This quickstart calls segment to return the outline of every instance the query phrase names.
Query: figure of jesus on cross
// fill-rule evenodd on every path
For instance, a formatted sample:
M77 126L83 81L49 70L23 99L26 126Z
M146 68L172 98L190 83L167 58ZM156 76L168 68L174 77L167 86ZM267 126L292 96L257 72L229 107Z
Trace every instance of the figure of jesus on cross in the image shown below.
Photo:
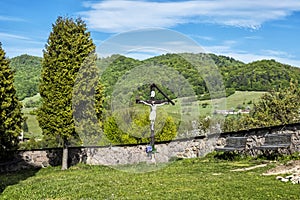
M160 103L156 103L153 99L153 101L150 102L152 103L145 102L147 101L140 100L139 102L144 104L150 106L150 108L151 108L149 117L150 123L150 127L151 131L154 131L154 125L156 117L156 110L158 106L161 106L169 103L168 101Z
M175 105L175 103L170 99L154 84L153 83L150 87L151 92L150 93L150 100L142 101L144 100L136 100L136 103L142 103L146 105L150 106L150 113L149 117L150 123L150 133L151 131L150 140L150 146L152 147L150 151L151 154L154 147L154 125L156 117L156 111L158 106L161 106L170 103L173 105ZM168 100L154 100L155 94L155 88Z

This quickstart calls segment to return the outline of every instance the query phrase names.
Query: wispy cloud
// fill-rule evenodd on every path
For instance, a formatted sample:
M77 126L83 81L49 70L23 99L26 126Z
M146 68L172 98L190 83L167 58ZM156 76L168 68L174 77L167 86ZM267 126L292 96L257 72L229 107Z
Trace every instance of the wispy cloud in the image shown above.
M261 50L262 54L270 56L278 56L288 58L292 58L293 56L286 52L282 51L267 49L263 49L265 50Z
M124 54L139 55L143 54L143 57L151 55L158 55L162 53L171 53L194 52L203 52L203 50L195 41L188 37L178 32L166 29L161 29L154 28L150 29L141 29L137 31L133 31L125 32L116 35L112 37L98 45L97 52L100 57L105 57L114 54Z
M20 22L25 21L24 19L16 17L8 16L6 16L0 15L0 21L14 21L15 22L22 21Z
M255 29L259 28L264 22L280 19L290 15L295 11L300 11L300 0L287 0L274 3L273 1L249 0L240 1L236 0L215 0L213 1L203 0L171 2L171 1L166 2L142 1L124 0L126 1L106 1L85 3L84 5L88 10L80 13L87 22L90 28L105 32L119 32L148 27L158 27L169 28L180 24L191 23L214 23L224 25L250 28Z
M3 40L3 38L13 39L26 40L30 40L30 38L18 35L6 33L0 32L0 36Z
M247 36L245 37L244 38L244 39L249 40L260 40L264 38L260 36Z
M206 52L215 54L228 56L246 63L248 63L259 60L268 59L273 59L277 61L282 63L287 64L298 67L300 67L300 60L295 59L295 56L291 55L288 53L283 51L269 50L262 49L256 53L246 51L242 50L237 50L232 47L232 46L228 45L227 46L225 41L223 44L214 46L206 46L202 48L204 48Z
M26 54L36 56L42 57L42 48L36 47L35 49L34 47L30 48L21 48L17 46L12 46L14 47L9 47L5 48L6 54L9 55L10 59L11 58L24 54Z
M6 55L9 55L9 57L14 57L22 54L26 54L38 56L42 56L42 50L44 46L45 43L41 41L35 40L29 37L21 35L0 32L0 36L3 47L5 49Z
M209 36L199 35L193 34L189 34L190 37L193 38L199 39L205 41L211 41L215 40L213 37Z
M259 60L268 59L273 59L284 64L288 64L296 67L300 67L300 60L290 58L279 56L263 54L258 54L247 52L249 53L243 53L235 52L231 51L233 52L227 52L226 54L222 54L224 55L232 57L238 60L240 60L246 63L247 63Z

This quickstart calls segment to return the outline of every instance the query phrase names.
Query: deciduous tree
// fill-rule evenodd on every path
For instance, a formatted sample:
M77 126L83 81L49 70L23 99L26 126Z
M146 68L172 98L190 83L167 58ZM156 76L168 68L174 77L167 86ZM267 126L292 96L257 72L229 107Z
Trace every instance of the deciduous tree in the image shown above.
M254 105L254 109L250 113L250 115L244 118L243 121L244 127L252 128L253 127L261 127L279 125L284 124L295 123L300 121L300 90L298 82L292 80L288 88L280 88L277 92L275 90L265 94L258 103Z

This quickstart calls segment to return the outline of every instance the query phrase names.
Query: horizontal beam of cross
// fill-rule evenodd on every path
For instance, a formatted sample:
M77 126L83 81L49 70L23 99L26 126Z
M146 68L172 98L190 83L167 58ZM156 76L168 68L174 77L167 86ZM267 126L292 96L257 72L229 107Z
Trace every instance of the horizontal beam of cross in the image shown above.
M154 83L150 86L151 90L153 90L153 88L156 88L168 101L169 102L173 105L175 105L175 103L165 94L164 93L162 90L160 90Z

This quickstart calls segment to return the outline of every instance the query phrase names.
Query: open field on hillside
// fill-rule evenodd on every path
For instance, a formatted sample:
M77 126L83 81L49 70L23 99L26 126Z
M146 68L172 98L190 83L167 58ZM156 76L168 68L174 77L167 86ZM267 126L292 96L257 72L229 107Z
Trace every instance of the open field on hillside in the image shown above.
M227 96L225 100L226 104L226 109L237 109L238 106L245 107L245 109L248 105L251 109L253 107L253 103L257 102L264 93L266 93L267 92L249 91L236 91L235 94L232 95L228 97ZM204 116L211 114L214 110L215 109L212 104L212 101L210 100L206 100L202 101L199 101L199 103L200 107L199 107L201 115L205 115ZM224 99L222 98L220 99L216 99L213 101L217 104L222 101L224 101ZM207 107L203 108L201 105L206 103L208 104Z
M238 111L240 106L240 108L244 108L249 107L250 109L253 108L254 103L259 101L260 97L267 92L249 91L236 91L235 94L225 98L216 99L212 100L204 100L191 103L191 106L187 106L183 109L182 105L177 102L182 100L177 101L175 106L170 105L162 107L162 110L164 110L175 119L176 122L181 119L181 115L184 110L184 109L188 109L188 115L190 115L191 116L184 116L187 118L192 118L193 116L191 115L197 116L204 116L202 117L208 116L213 114L215 110L222 109L228 110L232 109ZM214 106L219 104L224 106L223 108ZM196 108L200 114L194 112ZM205 105L207 106L202 106Z
M41 97L40 98L40 94L37 94L31 97L28 97L23 100L22 101L22 102L24 105L29 102L35 102L39 101Z
M196 158L176 161L159 170L145 173L130 173L103 166L91 166L80 164L62 172L59 167L50 167L37 170L29 170L16 173L4 174L0 174L0 199L73 199L193 199L197 200L202 199L248 199L253 199L257 200L262 199L299 199L299 185L294 185L290 183L284 183L275 179L276 176L262 176L268 169L273 168L275 164L269 164L264 167L256 168L246 171L232 171L230 170L254 166L262 163L258 161L224 161L205 158ZM142 168L143 164L129 167L138 167Z
M26 119L26 121L28 128L28 133L25 133L25 137L29 137L29 138L33 137L39 139L43 138L42 137L42 132L41 128L40 128L37 120L36 115L31 114L31 110L32 111L36 108L23 108L22 111L23 115Z

